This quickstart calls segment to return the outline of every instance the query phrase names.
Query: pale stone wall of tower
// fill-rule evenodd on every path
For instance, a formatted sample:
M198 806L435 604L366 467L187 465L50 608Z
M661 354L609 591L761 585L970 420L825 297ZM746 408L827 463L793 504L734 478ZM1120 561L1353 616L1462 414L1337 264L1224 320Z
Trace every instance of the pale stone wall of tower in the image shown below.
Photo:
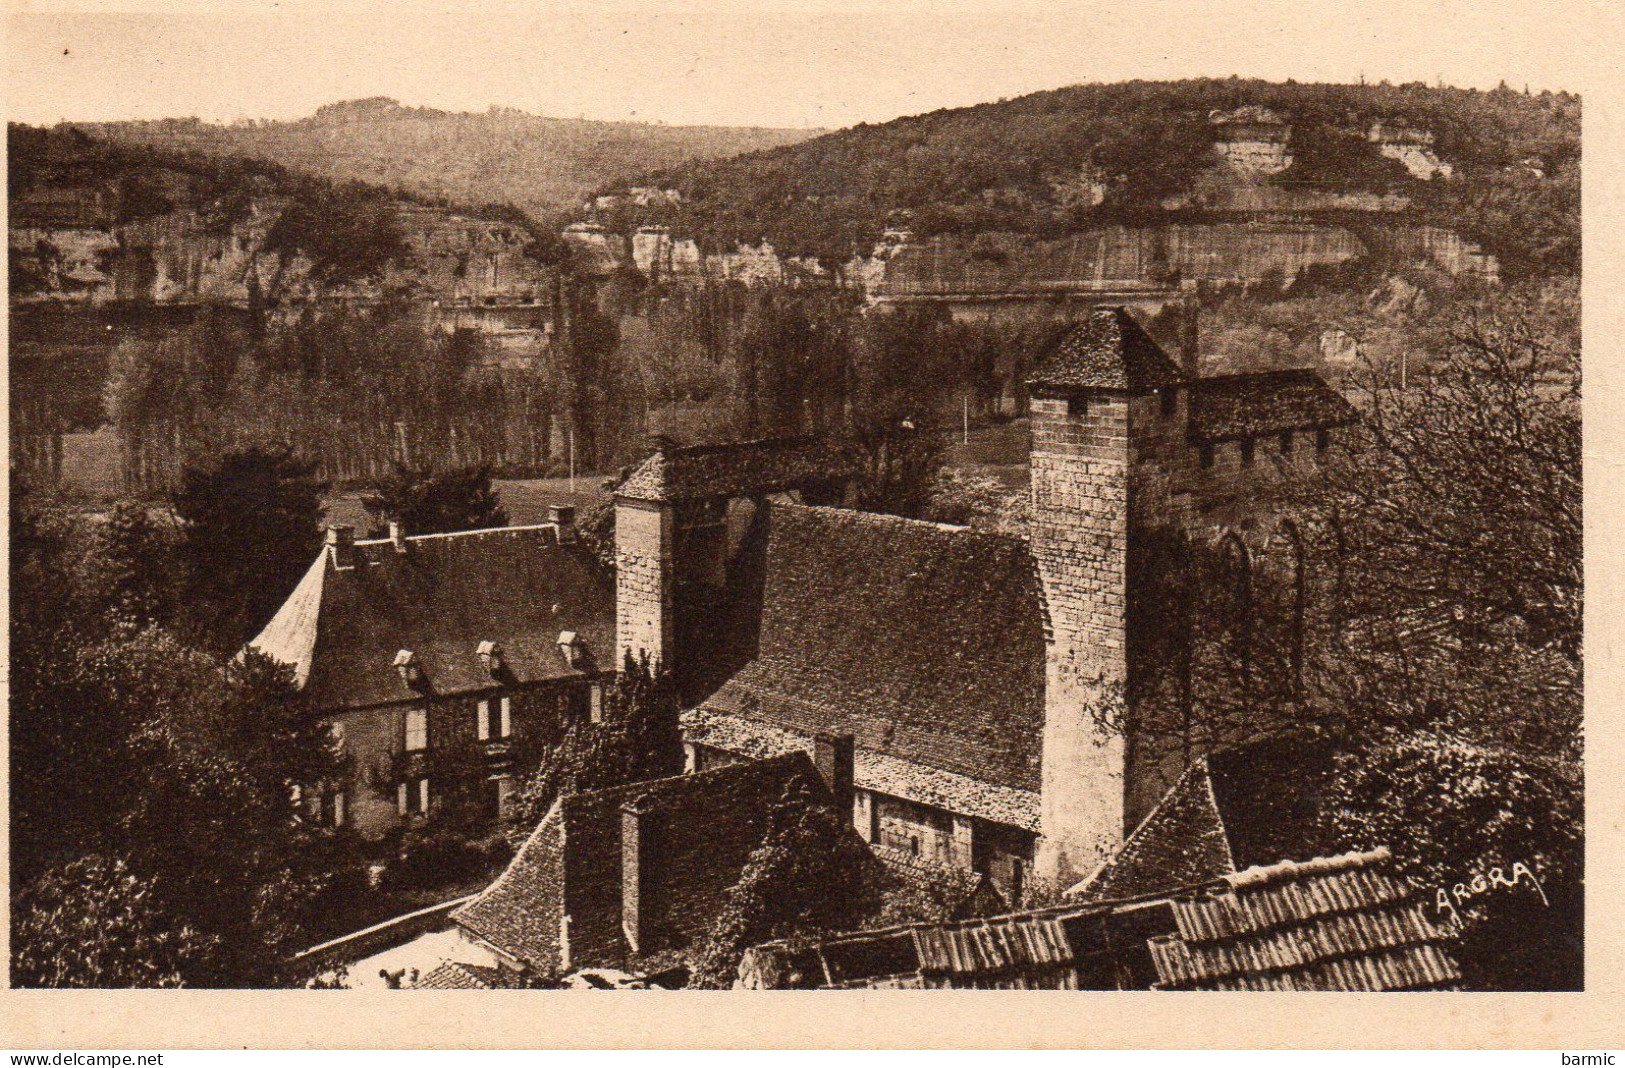
M672 506L620 498L616 503L617 670L629 651L636 659L647 653L652 663L671 664L675 632L675 526Z
M1101 723L1101 714L1127 699L1126 612L1130 488L1129 399L1097 395L1084 399L1035 398L1032 403L1032 544L1045 594L1049 623L1042 781L1042 837L1038 861L1040 876L1060 883L1089 873L1122 839L1124 831L1124 739Z

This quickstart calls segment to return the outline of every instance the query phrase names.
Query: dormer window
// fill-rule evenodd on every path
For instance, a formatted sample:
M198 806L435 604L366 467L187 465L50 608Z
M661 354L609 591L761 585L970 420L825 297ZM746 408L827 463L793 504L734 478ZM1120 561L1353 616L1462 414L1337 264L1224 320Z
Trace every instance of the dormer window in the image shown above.
M399 674L404 685L414 689L421 688L424 680L422 671L413 651L402 649L397 654L392 664Z
M493 677L501 673L503 666L503 650L500 644L489 640L478 643L477 654L485 671Z
M571 668L579 667L584 655L584 647L577 633L573 631L562 631L559 635L557 643L562 657Z

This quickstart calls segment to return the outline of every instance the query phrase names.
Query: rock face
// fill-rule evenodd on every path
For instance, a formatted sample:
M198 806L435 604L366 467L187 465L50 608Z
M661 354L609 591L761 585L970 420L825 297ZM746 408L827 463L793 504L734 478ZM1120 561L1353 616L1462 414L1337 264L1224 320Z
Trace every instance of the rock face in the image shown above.
M1245 174L1263 176L1279 173L1289 168L1294 160L1289 149L1292 128L1273 110L1256 105L1249 105L1227 112L1215 111L1208 117L1215 130L1215 146L1220 155L1230 167Z
M457 302L533 302L545 296L548 280L544 268L523 253L532 238L519 226L404 204L394 209L408 252L371 279L343 286L324 286L314 279L309 258L267 250L267 237L291 201L281 196L254 197L235 219L224 223L189 206L122 224L86 211L82 203L69 204L55 189L46 197L54 203L29 203L23 212L14 212L8 235L13 275L12 300L24 302L107 303L117 301L142 301L160 304L213 303L247 304L257 294L265 299L294 301L320 298L375 299L387 294Z
M1426 181L1436 178L1450 178L1454 172L1451 164L1440 160L1433 151L1435 138L1432 132L1411 127L1392 125L1378 122L1368 130L1367 139L1378 146L1383 156L1400 161L1413 177Z

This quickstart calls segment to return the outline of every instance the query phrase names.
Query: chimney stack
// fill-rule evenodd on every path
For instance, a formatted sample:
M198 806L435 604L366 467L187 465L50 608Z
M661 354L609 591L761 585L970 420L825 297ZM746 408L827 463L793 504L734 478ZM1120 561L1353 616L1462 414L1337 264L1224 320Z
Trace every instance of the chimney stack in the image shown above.
M356 563L355 541L353 527L346 525L334 525L327 528L326 542L336 570L354 569Z
M556 526L558 540L560 544L570 543L576 540L576 509L572 506L556 505L549 508L549 521Z
M405 531L402 523L397 520L391 520L388 525L389 538L396 552L404 553L407 549Z
M1200 302L1193 298L1183 305L1180 318L1179 341L1179 361L1181 370L1188 379L1196 379L1201 377L1201 363L1199 337Z
M821 732L815 735L813 756L816 769L834 797L838 810L851 820L854 805L855 751L855 739L851 733L834 734Z
M629 953L636 955L647 951L649 947L647 905L646 866L652 860L649 837L652 815L647 799L639 798L622 805L621 812L622 926Z

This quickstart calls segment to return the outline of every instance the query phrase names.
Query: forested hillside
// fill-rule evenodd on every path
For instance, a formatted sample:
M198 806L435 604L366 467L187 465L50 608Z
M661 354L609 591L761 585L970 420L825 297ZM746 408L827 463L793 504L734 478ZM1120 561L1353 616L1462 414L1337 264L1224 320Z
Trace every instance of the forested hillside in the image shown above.
M815 254L835 262L870 246L887 225L905 224L917 234L1005 231L1046 236L1166 214L1170 207L1191 208L1188 196L1219 163L1210 114L1251 104L1275 111L1291 126L1292 165L1266 184L1307 194L1396 193L1410 199L1413 218L1459 231L1501 257L1513 271L1577 269L1581 101L1576 95L1387 85L1316 85L1231 79L1082 85L966 108L940 111L844 130L798 144L727 160L655 170L633 181L679 189L683 205L644 207L636 221L663 221L715 248L767 237L782 253ZM1431 133L1432 151L1455 168L1451 181L1421 181L1367 138L1376 122Z
M327 105L308 118L289 122L255 122L218 125L186 119L84 125L87 131L129 143L262 158L338 181L360 180L469 204L509 203L537 215L573 209L593 187L629 174L695 160L707 160L793 143L819 132L778 129L655 125L547 118L505 108L476 113L405 107L385 97Z

